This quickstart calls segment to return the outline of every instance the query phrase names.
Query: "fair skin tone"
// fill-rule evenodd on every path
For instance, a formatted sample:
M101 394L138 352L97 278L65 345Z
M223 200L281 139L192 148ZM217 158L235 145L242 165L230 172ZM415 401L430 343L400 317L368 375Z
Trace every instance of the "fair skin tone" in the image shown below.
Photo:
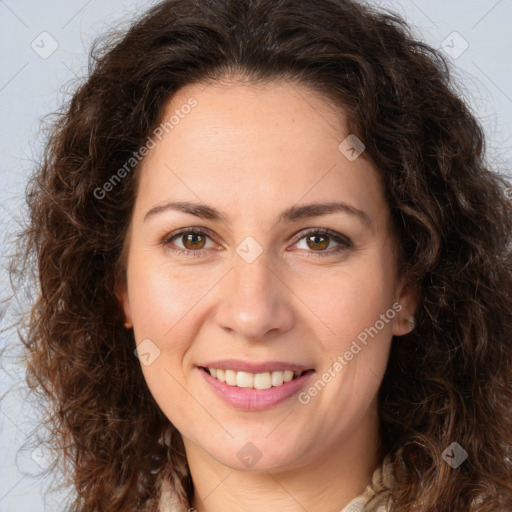
M390 230L389 211L376 170L363 156L351 161L337 148L344 137L343 116L318 94L303 86L279 81L262 87L233 81L206 86L193 83L177 92L168 106L164 120L194 97L198 103L150 152L143 163L128 239L126 284L117 291L138 345L147 339L161 352L151 364L141 366L147 384L158 405L182 434L194 486L193 507L199 512L282 510L280 511L338 512L365 489L378 462L377 393L386 367L392 336L408 333L416 302L404 280L397 274ZM208 383L202 363L230 359L256 362L281 361L311 369L301 392L307 391L331 367L331 380L306 403L299 402L297 393L263 410L244 409L222 400ZM293 206L341 201L365 214L338 211L318 216L279 220L280 213ZM333 363L347 352L358 335L391 310L395 302L402 306L359 351L340 371L332 371ZM168 208L148 211L178 200L212 206L226 216L223 220L208 219ZM261 248L261 254L251 263L236 250L247 237L252 237L250 252ZM350 241L350 247L332 237L305 233L311 228L328 229ZM208 230L208 234L170 236L184 228ZM250 467L238 453L243 448L259 460Z

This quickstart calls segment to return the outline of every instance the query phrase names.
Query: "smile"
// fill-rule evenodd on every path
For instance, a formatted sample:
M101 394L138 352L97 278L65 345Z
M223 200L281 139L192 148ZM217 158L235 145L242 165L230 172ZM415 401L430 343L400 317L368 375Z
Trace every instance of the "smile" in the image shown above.
M307 383L316 370L284 363L264 364L256 364L226 361L218 364L213 363L197 367L202 377L214 393L226 403L238 409L257 411L268 409L280 403L298 393Z

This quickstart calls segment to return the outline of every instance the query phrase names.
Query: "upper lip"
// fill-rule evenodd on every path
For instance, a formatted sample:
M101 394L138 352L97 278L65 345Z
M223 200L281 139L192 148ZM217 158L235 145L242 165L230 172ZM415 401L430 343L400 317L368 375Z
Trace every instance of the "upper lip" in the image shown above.
M251 373L261 373L275 371L283 371L287 370L298 371L305 371L313 368L289 362L277 361L254 362L235 359L225 359L227 360L222 360L207 362L198 366L207 368L229 370L250 372Z

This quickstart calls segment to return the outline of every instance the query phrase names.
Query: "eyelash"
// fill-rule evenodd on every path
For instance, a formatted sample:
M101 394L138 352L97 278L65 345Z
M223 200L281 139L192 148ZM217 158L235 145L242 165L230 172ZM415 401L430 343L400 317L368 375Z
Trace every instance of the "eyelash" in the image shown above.
M328 229L320 228L312 228L302 233L302 237L298 238L294 245L309 235L313 234L323 236L327 236L341 245L334 250L312 251L306 251L312 253L310 257L322 257L331 256L353 247L352 241L348 238ZM205 235L212 239L212 233L205 228L188 228L172 233L166 236L161 240L161 244L178 255L183 255L189 257L200 257L209 249L203 249L195 250L175 248L170 246L172 241L187 234L194 234Z

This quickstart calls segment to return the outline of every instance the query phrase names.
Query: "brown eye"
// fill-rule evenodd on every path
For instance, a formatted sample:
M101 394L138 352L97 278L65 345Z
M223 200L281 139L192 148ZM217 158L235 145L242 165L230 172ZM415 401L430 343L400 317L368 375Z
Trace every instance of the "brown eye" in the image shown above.
M186 249L195 250L204 248L205 242L205 237L203 234L195 232L190 232L192 233L181 235L183 244Z
M208 249L207 245L208 239L211 238L209 233L201 229L186 229L179 232L168 235L162 239L162 245L180 255L200 256Z
M300 249L304 249L312 255L315 256L331 256L351 248L353 245L350 239L334 231L323 229L311 229L302 236L296 244ZM299 247L301 243L305 243L303 247Z
M321 250L326 249L329 245L329 236L323 235L313 234L315 235L308 235L306 238L308 246L312 249L317 250Z

